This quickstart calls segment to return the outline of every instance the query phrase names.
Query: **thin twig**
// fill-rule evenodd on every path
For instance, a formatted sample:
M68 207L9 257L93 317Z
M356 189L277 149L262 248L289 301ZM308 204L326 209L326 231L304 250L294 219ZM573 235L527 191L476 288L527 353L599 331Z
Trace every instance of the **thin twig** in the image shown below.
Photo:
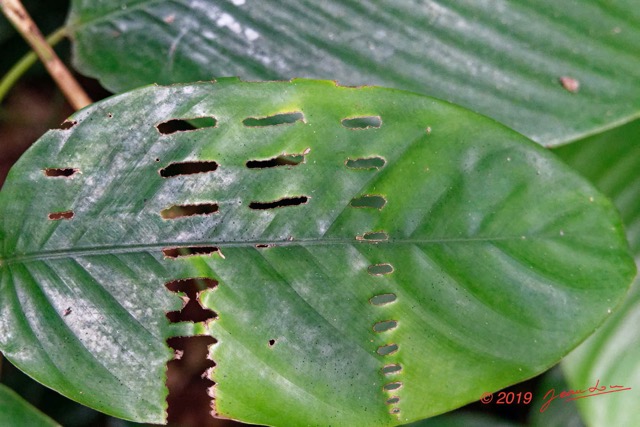
M20 0L0 0L0 7L5 15L23 37L29 43L67 99L74 109L80 109L92 103L91 99L87 95L82 88L46 41L38 28L25 9Z
M22 76L29 69L34 65L38 58L34 51L31 50L23 56L5 75L0 82L0 104L11 89ZM54 46L66 37L66 31L65 27L61 27L45 39L50 46Z

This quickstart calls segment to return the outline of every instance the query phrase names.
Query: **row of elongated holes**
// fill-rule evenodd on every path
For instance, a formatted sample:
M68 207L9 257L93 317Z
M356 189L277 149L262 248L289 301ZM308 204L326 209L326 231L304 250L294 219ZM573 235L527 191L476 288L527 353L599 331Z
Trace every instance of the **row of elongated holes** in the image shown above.
M215 128L219 125L217 118L213 116L201 116L191 118L173 119L157 124L156 128L160 134L167 135L182 132L186 132L210 128ZM242 124L247 127L267 127L285 125L290 125L300 122L306 123L306 119L301 111L281 113L262 117L248 117L243 120ZM358 116L344 118L341 122L342 126L348 129L357 130L380 128L382 124L381 116ZM78 122L68 120L60 125L59 129L64 130L69 130L79 123ZM107 115L112 118L112 114Z
M180 132L185 132L208 128L217 127L218 121L214 116L181 119L174 119L158 124L156 127L160 133L165 135ZM211 172L217 170L219 165L213 161L198 161L194 162L182 162L172 163L159 171L160 175L165 178L169 178L186 175ZM306 122L304 115L300 112L290 112L264 117L249 117L243 120L243 125L250 127L262 127L288 125L298 122ZM161 216L166 219L172 219L196 215L208 215L218 212L219 206L213 203L208 204L176 205L161 211ZM286 166L290 167L299 165L304 162L305 156L310 150L306 150L303 154L284 154L268 159L248 160L245 165L250 169L262 169ZM257 210L263 210L302 205L308 202L309 196L302 195L295 197L289 197L267 202L251 202L248 207ZM349 129L360 130L380 127L382 123L380 116L361 116L346 118L341 121L342 125ZM380 157L369 157L371 158L347 159L344 164L351 169L378 169L384 166L385 160ZM386 203L385 199L378 195L365 195L351 200L351 207L382 209Z
M399 403L400 399L394 392L402 387L402 381L392 381L383 385L383 391L389 394L385 403L391 406L390 413L395 415L399 414L400 410L396 405ZM369 300L370 304L379 307L394 303L398 297L392 293L385 293L374 296ZM389 263L373 264L367 268L370 275L377 276L381 276L393 273L394 267ZM384 333L398 328L398 320L384 320L378 322L373 325L373 331L376 333ZM400 347L395 343L388 343L377 348L377 354L381 356L386 357L396 354ZM402 366L398 363L390 363L384 365L381 370L382 374L386 377L396 375L402 372Z
M211 161L201 161L199 162L188 162L172 163L159 171L160 175L165 178L202 173L212 172L218 169L218 163ZM165 219L174 219L199 215L210 215L219 212L219 207L217 203L174 205L162 210L159 214ZM251 202L248 207L255 210L264 210L303 205L309 202L309 197L305 195L281 198L277 200L264 202L258 201ZM291 166L301 163L304 159L304 154L300 155L284 155L265 160L251 160L246 163L248 168L267 168L287 165ZM351 199L350 207L381 209L386 205L386 199L380 195L364 195ZM353 169L378 169L384 165L385 160L379 157L356 159L347 159L346 166ZM48 168L44 170L45 176L52 178L69 178L80 171L75 168ZM63 211L49 213L49 220L67 220L72 219L74 215L73 211Z
M218 163L213 161L194 161L190 162L180 162L172 163L158 172L163 178L170 178L187 175L214 172L219 168ZM196 215L208 215L218 212L218 205L213 203L206 204L176 205L161 211L161 216L166 219L172 219ZM254 169L260 169L287 166L296 166L304 162L305 156L311 150L307 150L303 154L285 154L268 159L246 161L247 168ZM250 203L248 207L257 210L264 210L303 205L309 201L309 197L305 195L283 198L274 201L262 202L255 201ZM386 203L386 199L380 195L365 195L352 199L350 205L355 208L367 208L382 209ZM348 159L344 162L349 169L378 169L385 165L385 160L380 157L369 157L371 158Z
M156 127L161 134L166 135L182 132L187 132L210 128L214 128L218 126L218 120L212 116L206 116L204 117L198 117L178 119L174 119L158 124ZM242 124L247 127L267 127L285 125L290 125L300 122L306 123L306 119L301 111L277 114L263 117L248 117L243 120ZM342 126L348 129L356 130L360 130L380 128L382 124L381 116L359 116L355 117L349 117L341 120Z

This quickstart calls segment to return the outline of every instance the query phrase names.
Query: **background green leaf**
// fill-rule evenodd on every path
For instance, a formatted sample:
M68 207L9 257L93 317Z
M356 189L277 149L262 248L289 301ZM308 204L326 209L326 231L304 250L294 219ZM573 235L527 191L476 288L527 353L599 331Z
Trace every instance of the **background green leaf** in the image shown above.
M605 194L611 198L621 214L625 227L627 236L632 252L636 256L640 256L640 119L605 133L591 137L579 142L555 149L554 152L576 170L589 179Z
M74 38L75 66L82 72L98 78L108 89L117 92L152 83L191 82L221 76L239 76L244 79L267 80L306 77L332 79L348 85L377 84L410 90L448 100L496 119L544 145L562 144L640 116L640 14L635 0L565 0L436 1L412 0L408 1L310 0L224 0L74 0L67 25ZM580 89L574 94L560 84L562 76L578 80Z
M543 406L552 396L571 389L567 383L559 366L556 366L543 375L539 385L535 391L534 395L535 399L531 405L531 409L527 425L530 427L584 427L582 420L575 401L562 400L557 399L547 405L543 412L540 412ZM553 389L554 394L547 394Z
M379 88L344 88L329 82L298 80L291 83L245 83L232 78L221 82L146 88L106 100L76 114L60 129L48 132L11 171L0 196L2 251L0 293L0 348L17 367L75 400L124 418L159 422L164 416L163 368L171 354L163 342L169 336L207 333L219 340L211 349L217 413L255 423L283 425L301 424L394 425L442 413L544 371L585 338L620 300L635 273L618 217L607 199L552 154L513 131L460 108L416 94ZM199 296L203 304L217 313L216 320L205 324L169 324L163 313L180 309L180 300L163 286L178 279L216 280L217 286ZM383 198L384 207L353 207L363 197ZM203 117L210 117L205 127L188 131L184 122ZM283 198L296 206L255 209ZM211 213L183 217L198 207ZM261 126L279 119L289 124Z
M637 404L640 387L640 333L638 326L640 319L640 279L636 279L635 283L622 304L600 330L563 361L562 365L572 389L582 389L593 384L598 379L604 384L621 384L633 389L605 396L597 396L577 401L587 426L632 425L640 418L640 409ZM594 184L611 197L620 211L627 230L627 236L637 261L640 261L640 120L619 128L555 151L572 166L591 179Z
M39 426L45 427L49 426L54 427L59 425L32 406L13 391L0 383L0 425L6 427Z
M491 415L461 411L454 413L441 415L437 417L431 418L407 425L407 427L466 427L470 426L475 427L523 427L519 424L501 419Z

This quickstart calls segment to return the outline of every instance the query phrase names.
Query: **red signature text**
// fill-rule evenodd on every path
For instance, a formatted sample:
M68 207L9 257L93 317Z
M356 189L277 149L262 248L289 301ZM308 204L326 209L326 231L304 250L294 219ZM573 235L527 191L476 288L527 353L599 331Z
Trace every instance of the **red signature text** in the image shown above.
M571 401L583 398L629 390L632 388L618 385L609 385L608 387L604 385L600 386L600 380L598 379L595 385L584 390L570 390L562 391L557 395L555 389L550 389L543 397L544 402L540 409L541 413L545 412L553 401L557 399L567 401Z

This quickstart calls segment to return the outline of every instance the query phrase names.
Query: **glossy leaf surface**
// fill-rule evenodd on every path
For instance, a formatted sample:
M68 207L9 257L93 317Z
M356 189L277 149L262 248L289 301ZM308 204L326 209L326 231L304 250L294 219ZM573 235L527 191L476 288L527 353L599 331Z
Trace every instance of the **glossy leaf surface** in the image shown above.
M125 418L161 422L164 415L163 369L171 354L164 342L168 336L206 332L219 341L211 347L216 412L221 415L259 424L395 425L442 413L545 370L586 337L621 299L635 272L616 212L605 197L546 150L490 120L434 99L390 89L337 87L333 82L299 80L289 83L246 83L233 79L218 82L145 88L106 100L76 114L66 124L42 137L12 170L1 194L2 278L0 285L0 348L12 362L42 382L83 403ZM199 296L203 304L217 313L217 319L206 324L169 324L163 313L180 309L180 299L164 286L179 279L207 281L215 287Z
M55 427L60 425L42 413L36 408L30 404L12 390L4 385L0 383L0 425L10 427L28 426L49 427Z
M562 362L571 388L580 389L593 386L598 379L605 386L622 384L632 390L580 400L578 405L587 426L632 425L640 418L640 409L637 404L637 394L640 389L640 331L638 327L640 320L640 280L636 279L634 285L622 304L615 311L599 331ZM556 150L557 154L583 174L612 199L620 212L626 227L628 239L637 261L640 261L640 120L614 130Z
M189 82L223 76L236 76L254 81L304 77L334 79L345 85L377 84L414 91L452 101L493 118L543 144L554 146L640 116L640 14L635 0L562 0L439 1L281 0L73 0L68 26L74 38L75 64L81 72L99 78L106 87L116 92L151 83Z

